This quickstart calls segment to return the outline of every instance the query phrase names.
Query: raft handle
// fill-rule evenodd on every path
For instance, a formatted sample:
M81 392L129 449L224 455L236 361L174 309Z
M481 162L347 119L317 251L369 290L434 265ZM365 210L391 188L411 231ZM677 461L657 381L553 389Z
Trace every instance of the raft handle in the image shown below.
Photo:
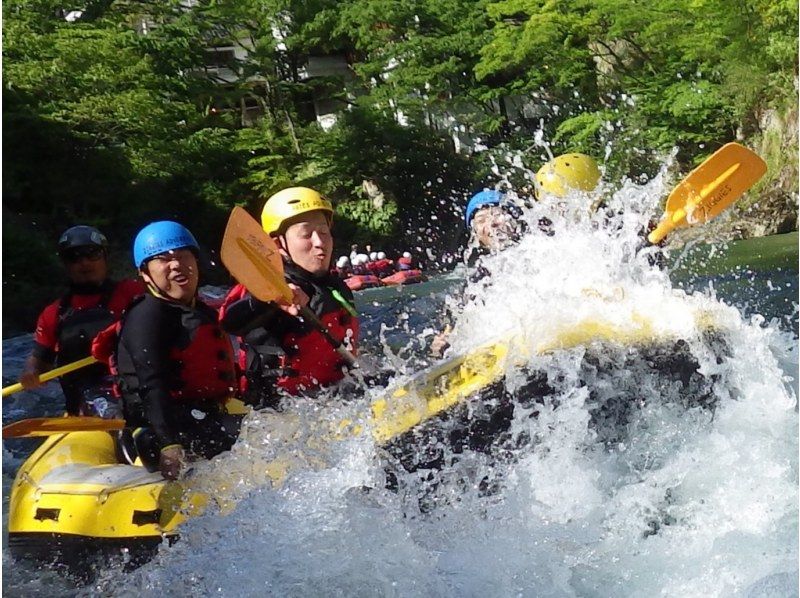
M158 524L160 521L162 513L162 509L157 509L150 511L145 511L133 510L132 523L135 525L139 526L151 524Z
M60 512L60 508L37 508L35 514L34 519L41 521L50 520L57 522L59 518Z

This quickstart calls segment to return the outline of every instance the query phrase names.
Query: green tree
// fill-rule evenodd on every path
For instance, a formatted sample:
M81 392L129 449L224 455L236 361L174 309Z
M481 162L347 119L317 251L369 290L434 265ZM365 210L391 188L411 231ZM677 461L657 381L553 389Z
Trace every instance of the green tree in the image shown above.
M657 0L650 2L563 0L502 0L487 6L493 22L491 41L484 48L476 71L481 78L508 77L507 86L530 90L541 89L560 108L554 140L562 147L601 155L608 144L661 151L677 145L685 163L707 154L709 149L733 138L743 127L751 131L764 104L783 105L792 92L797 60L797 3L750 0L733 4L719 0ZM634 153L627 159L617 160L619 172L631 170Z

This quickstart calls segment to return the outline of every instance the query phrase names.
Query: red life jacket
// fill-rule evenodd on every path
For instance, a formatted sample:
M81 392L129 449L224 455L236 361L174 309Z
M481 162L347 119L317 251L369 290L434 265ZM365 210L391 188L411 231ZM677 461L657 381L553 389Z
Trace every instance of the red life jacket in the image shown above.
M228 307L232 304L246 297L248 293L247 288L238 283L233 286L225 297L219 309L219 321L222 322ZM239 390L243 395L247 389L247 382L244 374L248 368L248 354L247 349L243 344L242 339L240 339L237 355L237 363L239 371L241 375L239 379Z
M195 402L215 401L224 402L235 393L236 372L233 348L229 336L222 331L215 317L216 311L200 302L193 310L200 312L200 317L191 321L196 324L188 334L190 341L183 347L173 346L169 348L168 359L174 366L175 378L169 381L170 396L178 401ZM138 388L135 372L129 367L120 367L118 351L120 334L125 322L124 318L100 332L92 342L92 355L100 361L107 363L115 379L115 394L135 403L140 399L136 395ZM145 298L143 297L131 305L131 310Z
M303 391L329 385L341 380L346 372L345 363L323 334L314 327L304 333L289 332L283 336L282 346L287 353L283 358L283 366L288 374L278 377L277 385L291 394L298 394ZM351 316L343 307L321 315L319 319L335 339L342 340L346 348L355 354L359 328L358 320Z
M291 394L296 394L332 384L342 379L346 371L346 364L324 336L317 329L293 316L282 312L279 316L274 329L256 328L241 339L238 361L243 376L240 381L240 389L244 395L250 386L248 378L257 377L272 378L273 384ZM316 314L335 339L343 341L345 347L355 354L359 335L359 321L333 295L331 288L311 281ZM226 310L230 305L248 296L248 290L238 283L229 292L220 311L220 319L224 318ZM336 281L338 292L351 299L353 294L341 282L332 277L327 282ZM299 279L290 280L299 284Z
M374 271L376 275L380 278L387 275L391 274L394 270L392 261L384 258L379 260L374 263Z
M233 347L229 337L222 331L217 323L207 322L199 326L190 344L183 349L173 348L169 359L182 365L180 373L183 386L174 390L172 396L179 400L192 401L213 400L224 402L234 394L236 382L236 372Z

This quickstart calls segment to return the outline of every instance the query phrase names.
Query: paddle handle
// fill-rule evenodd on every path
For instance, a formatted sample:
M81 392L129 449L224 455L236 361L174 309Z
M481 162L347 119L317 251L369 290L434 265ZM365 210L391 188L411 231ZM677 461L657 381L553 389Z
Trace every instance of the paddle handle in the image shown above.
M93 356L89 356L80 360L53 369L40 375L38 380L45 382L69 373L76 370L98 362ZM2 397L6 397L24 389L21 383L16 383L2 389Z
M685 209L679 209L673 212L668 212L655 229L648 234L648 241L653 244L657 244L665 237L674 230L679 227L685 225L687 215Z
M332 336L327 328L311 310L307 306L303 306L300 310L301 317L310 322L326 339L347 364L350 367L357 367L357 363L355 358L343 345L343 344Z

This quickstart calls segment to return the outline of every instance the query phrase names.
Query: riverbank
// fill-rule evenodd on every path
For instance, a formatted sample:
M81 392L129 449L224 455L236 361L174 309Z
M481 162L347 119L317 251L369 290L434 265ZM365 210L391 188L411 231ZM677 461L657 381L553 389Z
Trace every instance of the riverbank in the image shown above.
M698 275L722 275L737 271L745 273L750 270L764 271L784 269L798 273L799 242L798 231L789 233L718 243L698 243L674 252L680 260L680 269L685 272L691 272Z

